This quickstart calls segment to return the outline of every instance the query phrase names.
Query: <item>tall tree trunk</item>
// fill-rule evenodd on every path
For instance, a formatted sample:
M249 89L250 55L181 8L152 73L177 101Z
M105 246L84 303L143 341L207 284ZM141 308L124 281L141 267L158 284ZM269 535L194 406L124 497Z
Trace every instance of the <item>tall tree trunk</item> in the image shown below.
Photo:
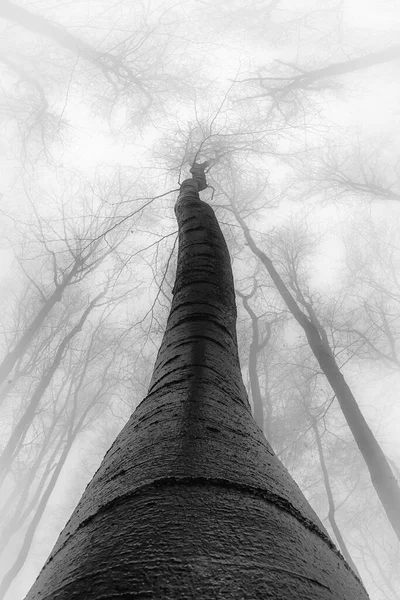
M58 454L61 446L65 443L61 436L43 472L38 481L36 488L32 497L30 497L30 488L37 473L37 469L32 468L32 473L23 489L22 489L18 503L14 508L14 513L7 519L5 527L0 536L0 556L6 549L11 538L24 524L27 519L37 506L43 491L44 486L49 476L55 467L54 461Z
M271 260L255 243L246 224L234 207L235 216L243 230L246 241L252 251L264 265L286 305L298 323L303 329L310 347L322 370L335 393L343 414L369 470L372 483L390 522L399 540L400 540L400 488L383 451L368 425L338 365L327 340L326 332L317 319L315 313L311 312L310 318L302 311L286 285L275 268Z
M56 352L52 363L42 377L34 391L28 406L13 431L0 457L0 486L17 453L18 446L25 437L30 426L35 416L38 407L41 400L61 362L65 351L74 336L80 332L86 320L100 298L105 293L103 292L93 299L83 313L79 321L63 339L60 344Z
M283 80L279 76L275 79L270 77L255 77L241 81L259 82L263 89L266 89L265 95L269 95L278 99L282 98L293 91L301 89L306 89L316 82L326 78L338 77L345 74L352 73L367 69L377 65L400 60L400 45L397 44L387 48L358 57L341 62L330 64L324 67L308 71L302 71L300 74L285 78L285 84L279 87L279 82Z
M18 520L21 516L22 512L30 497L30 489L36 477L49 446L49 443L52 438L56 423L54 421L47 430L41 444L39 453L33 463L29 468L26 476L23 481L22 485L18 482L10 492L9 496L0 507L2 518L7 518L5 529L9 529L15 518ZM0 539L0 555L5 548L3 541L3 536ZM19 488L21 491L18 503L16 504L15 499ZM7 513L12 509L14 512L14 516L10 518Z
M334 77L363 70L371 67L400 59L400 45L396 45L358 57L341 62L333 63L321 68L310 71L306 71L297 76L293 77L293 82L286 87L292 89L298 88L304 89L316 81L329 77Z
M269 374L269 366L267 362L268 361L264 361L263 367L265 379L264 389L265 409L264 429L267 440L271 443L272 437L272 426L274 415L274 409L271 397L270 381Z
M396 584L396 590L392 583L390 575L388 578L388 576L382 567L381 563L376 554L375 550L370 545L370 537L367 532L367 535L363 535L364 548L369 551L368 559L364 562L370 566L371 566L371 561L374 563L382 579L385 584L391 595L391 600L398 600L398 586ZM382 590L384 597L387 598L387 594ZM392 574L396 577L396 571ZM374 579L373 574L371 579Z
M253 405L254 419L264 433L264 409L258 373L258 354L263 347L260 343L260 339L258 323L258 318L250 306L248 300L249 296L238 293L242 299L243 305L251 319L252 329L252 339L249 350L249 363L248 367L251 395Z
M254 344L254 338L250 345L249 354L249 375L251 392L254 408L254 419L264 433L264 410L258 373L258 354L259 350L258 345Z
M23 539L22 546L14 563L4 577L0 585L0 600L4 597L15 578L24 566L27 557L33 541L36 530L42 518L48 502L70 451L75 438L71 437L67 442L65 447L56 466L49 482L39 502L32 519L29 524Z
M101 52L71 32L70 27L65 27L42 16L28 10L22 6L8 0L0 0L0 17L5 19L33 33L46 38L60 47L69 51L96 67L108 82L112 77L124 85L134 84L146 97L149 102L151 97L141 78L132 70L127 62L109 52ZM21 67L12 63L6 58L5 63L21 74ZM41 89L38 90L46 107L47 102ZM37 82L33 81L33 85L38 89Z
M71 51L94 64L98 67L101 66L96 61L100 61L103 55L85 42L72 34L68 29L53 22L40 15L33 13L22 6L6 0L2 0L0 4L0 17L8 20L32 32L45 37L51 40L61 47Z
M141 403L108 452L56 544L49 559L28 595L27 600L120 598L211 599L219 598L291 600L295 599L366 600L368 596L359 580L338 552L297 486L274 454L252 417L241 376L236 339L236 308L229 254L213 210L199 199L197 179L184 181L175 210L179 227L179 254L172 306L147 397Z
M324 454L322 445L321 438L316 420L310 413L308 413L311 420L312 426L316 441L320 465L321 467L325 489L328 501L328 519L340 549L343 555L355 573L359 574L351 556L336 520L336 508L330 481L328 470L326 466Z

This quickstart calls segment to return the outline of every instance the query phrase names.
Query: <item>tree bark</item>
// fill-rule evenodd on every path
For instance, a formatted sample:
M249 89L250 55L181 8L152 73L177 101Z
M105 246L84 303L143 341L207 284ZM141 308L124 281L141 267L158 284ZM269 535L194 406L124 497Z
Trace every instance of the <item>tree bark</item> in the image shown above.
M310 347L317 361L336 395L338 401L343 414L369 470L372 483L388 518L399 540L400 540L400 488L383 451L368 425L338 365L327 340L326 332L317 319L315 314L312 310L309 318L302 311L274 266L271 260L255 243L246 224L234 208L235 216L243 230L246 241L252 251L264 265L286 305L298 323L304 331Z
M28 596L27 600L91 600L101 598L228 599L321 600L366 600L368 596L359 580L333 545L322 525L294 482L274 454L252 417L241 375L237 350L235 297L228 249L211 207L199 199L196 180L185 180L175 209L179 227L179 256L172 305L147 397L141 403L108 452L53 549L52 553Z

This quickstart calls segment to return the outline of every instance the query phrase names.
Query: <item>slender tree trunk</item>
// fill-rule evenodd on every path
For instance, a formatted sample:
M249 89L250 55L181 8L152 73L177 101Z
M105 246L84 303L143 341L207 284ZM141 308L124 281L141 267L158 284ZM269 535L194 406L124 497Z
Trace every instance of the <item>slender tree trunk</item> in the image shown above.
M49 442L52 436L55 427L55 423L52 423L41 444L40 450L35 460L29 469L22 485L17 483L13 489L12 489L6 501L1 505L1 509L2 518L7 518L7 523L5 529L9 529L14 519L18 514L18 520L29 498L31 486L35 479L46 453L48 449ZM15 498L18 489L21 489L19 502L15 506ZM14 517L8 518L7 514L12 508L14 511ZM0 545L0 554L5 548L3 542Z
M0 555L5 551L12 536L22 527L32 511L36 508L43 490L46 481L54 468L54 461L62 445L65 441L61 436L44 470L38 481L36 489L32 497L30 499L30 488L36 475L37 469L32 469L33 473L29 478L26 484L21 492L19 500L12 516L7 519L5 527L0 536Z
M71 437L68 441L64 449L48 484L39 502L32 519L23 538L22 546L14 563L4 577L0 585L0 600L4 597L15 578L24 566L27 557L36 531L58 479L72 446L75 437Z
M258 324L258 319L256 315L249 305L248 296L238 293L242 299L243 305L250 317L252 326L252 339L249 350L249 363L248 368L251 394L254 410L254 419L264 433L264 410L258 374L258 354L261 349L260 344L260 340Z
M392 596L392 600L398 600L398 588L396 585L397 591L394 587L390 579L385 572L381 565L381 563L376 554L373 548L370 547L370 539L368 534L363 536L365 546L369 551L368 562L373 561L382 579ZM382 590L385 597L388 595ZM371 573L371 577L374 581L374 578Z
M322 446L321 437L318 429L318 425L314 417L309 414L312 424L312 426L316 441L319 459L325 488L328 501L328 519L331 526L340 549L343 555L356 574L359 574L357 569L348 550L347 546L336 521L336 509L334 500L328 471L326 466L324 454Z
M252 339L249 350L249 365L248 367L251 393L254 409L254 419L264 433L265 427L265 412L263 398L261 392L260 382L258 372L258 360L259 354L271 339L271 324L267 323L267 331L262 341L260 338L259 319L249 304L249 299L256 290L255 286L250 295L245 295L239 292L236 293L242 298L243 305L250 317L252 326Z
M271 442L272 438L273 407L271 396L270 384L269 371L269 365L265 361L263 367L265 379L264 392L264 397L266 405L264 424L265 424L265 434L268 441Z
M14 429L0 457L0 485L4 478L17 453L17 449L19 444L24 438L35 416L37 408L43 396L62 360L64 353L70 342L76 334L80 332L88 316L95 306L102 293L91 302L83 313L79 321L63 339L58 348L52 363L39 382L34 392L27 408Z
M141 403L108 452L55 546L49 559L28 595L27 600L92 600L100 598L228 599L321 600L367 600L367 595L361 583L336 549L313 511L270 447L252 417L241 376L237 347L235 297L228 249L212 209L199 199L196 179L184 181L176 207L179 230L179 254L172 306L147 397Z
M279 99L296 90L305 89L316 82L326 78L337 77L345 74L357 72L378 65L400 60L400 45L394 45L388 48L367 54L363 56L336 63L333 63L321 68L309 71L305 71L288 79L284 86L278 87L279 81L279 77L274 81L273 79L260 77L242 80L245 81L259 81L260 84L264 84L263 87L268 86L268 91L265 93Z
M57 302L61 301L64 290L69 284L76 273L76 267L75 265L64 278L62 282L56 288L53 293L45 302L37 314L13 348L4 358L0 365L0 385L5 381L13 369L16 363L26 352L32 340Z
M394 45L394 46L378 51L370 53L360 57L337 63L333 63L325 67L311 71L305 72L293 78L293 84L288 85L291 89L298 88L305 88L316 81L328 77L334 77L349 73L351 73L396 60L400 60L400 45Z
M249 375L251 392L254 408L254 419L264 433L264 410L258 374L258 344L254 343L254 337L249 350Z
M400 488L383 451L368 425L336 361L327 341L325 330L316 319L315 315L309 319L300 308L274 266L271 260L255 243L246 224L234 208L235 216L243 230L245 238L251 250L260 260L264 265L286 305L298 323L303 329L310 347L322 370L335 393L343 414L369 470L372 483L390 522L400 541Z
M134 83L139 90L146 96L148 101L152 99L142 81L123 60L109 52L101 52L71 32L70 28L65 27L27 9L9 0L0 0L0 17L5 19L33 33L48 39L57 45L69 51L93 65L104 75L105 79L109 81L111 76L125 85ZM21 74L21 68L17 65L12 64L6 56L5 63ZM47 107L47 102L41 89L39 89L43 104ZM33 81L33 85L38 89L37 82Z

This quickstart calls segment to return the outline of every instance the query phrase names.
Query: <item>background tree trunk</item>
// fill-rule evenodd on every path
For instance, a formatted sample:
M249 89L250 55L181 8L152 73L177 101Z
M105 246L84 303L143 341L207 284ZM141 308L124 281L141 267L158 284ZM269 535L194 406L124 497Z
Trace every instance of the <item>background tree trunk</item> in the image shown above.
M234 208L236 218L241 226L247 243L252 251L264 265L286 305L305 333L308 343L317 361L334 392L344 416L368 468L372 483L385 511L388 519L400 541L400 488L383 451L365 419L352 392L340 370L329 344L326 332L318 320L311 306L307 305L309 317L302 311L283 280L275 268L271 260L255 243L246 224Z
M251 397L253 404L254 419L264 433L264 409L258 373L258 355L265 344L260 344L260 339L258 323L258 319L250 307L248 300L249 297L239 293L238 294L242 299L244 308L248 313L250 317L252 326L252 340L249 349L249 362L248 369L251 393Z
M318 454L326 492L329 507L328 512L328 519L340 549L343 555L355 573L359 575L358 571L353 561L346 544L336 520L336 508L329 477L329 475L324 456L321 438L318 427L318 421L308 412L310 418L317 445Z
M0 384L2 384L9 375L13 369L18 360L23 357L33 338L37 333L43 324L45 320L57 302L61 301L65 288L69 285L77 270L75 265L63 279L61 284L56 287L50 297L44 303L42 307L32 321L27 329L23 333L13 348L4 358L0 365Z
M51 364L40 380L24 413L19 420L15 428L6 444L0 457L0 481L1 483L17 453L19 444L23 441L32 422L41 399L51 381L61 362L65 351L71 341L82 329L86 320L98 301L104 295L104 291L93 299L83 313L79 321L63 339L58 348Z
M304 70L301 74L293 76L289 83L281 87L271 87L269 91L271 96L281 97L297 89L306 89L313 84L322 79L336 77L346 74L355 72L400 59L400 45L396 45L391 47L341 62L333 63L321 68L308 71ZM261 84L264 81L269 82L269 78L258 77ZM254 78L246 81L254 81Z

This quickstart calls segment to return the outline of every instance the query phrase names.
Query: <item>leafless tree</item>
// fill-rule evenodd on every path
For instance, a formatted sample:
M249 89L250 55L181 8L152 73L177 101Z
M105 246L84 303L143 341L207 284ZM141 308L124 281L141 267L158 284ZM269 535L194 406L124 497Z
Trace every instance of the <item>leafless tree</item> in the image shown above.
M248 366L251 395L251 399L253 403L254 417L257 423L264 432L271 429L271 422L267 423L268 419L271 419L269 395L269 387L266 383L264 394L261 390L259 371L259 359L261 352L271 344L273 334L276 326L284 320L285 316L274 311L268 311L262 315L257 316L250 304L250 299L254 297L258 288L258 282L254 276L252 289L247 293L236 290L237 295L241 298L244 308L250 317L252 334L249 349ZM264 395L265 399L266 407L264 407Z
M295 275L295 271L291 269L291 279L288 286L275 267L271 259L259 246L255 241L247 224L240 214L240 210L237 197L221 186L221 191L228 200L237 221L240 225L249 248L259 259L269 274L284 302L298 324L304 332L308 343L322 371L327 378L334 392L351 431L370 472L371 480L380 499L390 522L400 540L400 488L386 457L382 449L367 423L348 384L345 379L331 347L327 333L316 312L311 298L303 292Z

